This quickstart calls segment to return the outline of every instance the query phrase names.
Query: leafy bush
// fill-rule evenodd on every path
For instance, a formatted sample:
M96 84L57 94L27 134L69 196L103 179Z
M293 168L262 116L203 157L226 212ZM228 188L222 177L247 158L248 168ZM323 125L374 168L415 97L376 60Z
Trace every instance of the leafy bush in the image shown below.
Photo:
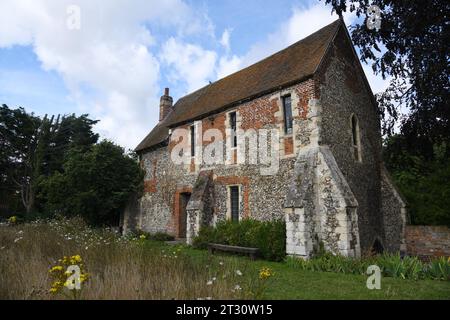
M198 234L193 240L193 245L195 248L202 249L207 249L207 245L212 242L216 242L216 230L211 226L202 226Z
M307 260L290 257L286 258L286 263L292 267L310 271L332 272L350 274L358 274L365 275L369 265L376 265L380 267L383 276L396 278L416 280L423 279L450 280L450 261L443 257L435 259L428 263L424 263L416 257L402 257L398 254L392 254L386 253L382 255L365 257L358 259L340 256L329 253L324 254Z
M405 136L399 134L388 138L385 142L383 156L387 167L391 174L396 185L408 203L408 213L411 219L411 223L415 225L446 225L450 227L450 185L448 182L450 178L450 161L448 155L449 146L445 143L436 143L425 147L432 149L432 157L425 157L410 150L410 145Z
M428 266L426 272L429 277L433 279L440 280L445 280L450 281L450 258L446 259L445 257L441 257L441 258L431 261Z
M383 275L390 277L406 279L406 278L416 280L423 277L424 266L422 262L416 257L409 257L407 256L402 258L399 254L383 254L377 259L376 264L381 268Z
M151 241L152 240L159 241L173 241L174 239L174 237L165 233L159 232L150 236Z
M128 236L130 238L141 238L141 236L145 236L144 239L147 239L157 241L163 241L161 242L168 241L172 241L175 239L174 236L167 234L163 232L152 233L146 232L142 230L140 230L135 233Z
M56 214L60 213L66 216L81 216L92 225L117 225L121 213L132 194L138 192L142 189L143 173L135 159L129 155L125 153L124 149L108 141L102 141L86 150L72 149L68 154L63 166L63 172L56 172L48 178L41 181L40 186L39 198L45 205L46 211Z
M233 222L229 220L218 222L215 227L206 226L202 227L197 237L195 237L193 243L194 247L203 249L206 248L208 243L218 243L228 245L250 247L254 247L259 249L262 257L267 260L280 261L284 259L285 255L285 240L286 238L284 221L279 220L273 221L266 221L264 222L251 219L245 219L239 222Z

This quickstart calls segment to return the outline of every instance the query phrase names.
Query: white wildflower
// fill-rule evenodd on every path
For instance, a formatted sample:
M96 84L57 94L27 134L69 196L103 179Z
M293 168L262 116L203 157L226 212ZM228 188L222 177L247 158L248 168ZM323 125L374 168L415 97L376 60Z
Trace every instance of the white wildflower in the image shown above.
M241 271L240 270L236 270L236 274L239 276L242 276L243 275Z

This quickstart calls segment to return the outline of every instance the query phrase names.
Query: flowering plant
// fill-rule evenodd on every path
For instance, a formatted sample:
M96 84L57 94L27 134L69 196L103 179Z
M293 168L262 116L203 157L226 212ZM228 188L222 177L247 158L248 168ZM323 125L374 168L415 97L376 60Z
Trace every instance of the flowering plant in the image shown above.
M251 292L252 295L254 299L262 299L265 291L266 291L268 284L268 280L274 276L275 274L273 270L267 267L263 267L259 270L258 274L258 278L252 283Z
M13 224L17 223L17 216L12 216L8 218L8 222L11 224Z
M89 275L84 269L83 261L80 255L75 255L71 256L65 256L61 259L58 260L59 264L54 266L50 268L49 272L53 280L52 285L49 291L53 294L57 294L60 293L66 296L68 295L64 291L65 288L70 290L73 299L77 299L79 296L81 288L81 285L87 282L89 278Z

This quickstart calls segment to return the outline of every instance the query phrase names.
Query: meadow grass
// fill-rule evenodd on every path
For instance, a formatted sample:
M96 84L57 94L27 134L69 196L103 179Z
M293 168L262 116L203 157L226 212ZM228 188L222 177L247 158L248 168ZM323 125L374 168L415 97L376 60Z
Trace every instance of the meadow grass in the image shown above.
M80 299L289 299L450 299L450 283L446 281L420 280L415 281L391 278L382 278L382 290L370 290L366 288L366 276L301 270L285 262L252 261L247 258L225 255L211 255L206 251L179 245L175 246L160 242L136 238L123 238L109 230L94 230L86 227L82 221L74 219L70 221L64 220L16 225L0 225L0 299L66 299L64 295L49 293L52 279L48 269L58 264L58 260L65 256L78 255L82 257L85 269L89 275L89 279L82 287ZM274 271L274 277L261 278L260 270L267 267Z

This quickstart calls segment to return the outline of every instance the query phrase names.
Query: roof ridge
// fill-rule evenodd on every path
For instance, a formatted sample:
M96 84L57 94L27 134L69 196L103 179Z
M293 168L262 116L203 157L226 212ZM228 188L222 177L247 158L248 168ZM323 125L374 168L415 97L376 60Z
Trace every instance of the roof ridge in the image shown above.
M180 100L192 95L217 83L232 76L242 72L254 66L262 63L274 56L279 55L289 49L298 45L302 42L327 28L328 28L335 24L340 25L341 19L337 19L329 24L312 33L301 39L280 50L275 52L268 56L249 65L230 74L204 86L198 89L179 98L177 102ZM334 32L331 37L332 38L334 37L336 32ZM174 107L177 104L175 103Z
M171 111L143 140L135 150L139 151L159 145L168 139L169 127L182 124L215 113L222 111L235 105L282 88L303 81L317 72L317 68L321 63L329 48L342 21L338 19L324 27L261 60L194 91L178 99Z

